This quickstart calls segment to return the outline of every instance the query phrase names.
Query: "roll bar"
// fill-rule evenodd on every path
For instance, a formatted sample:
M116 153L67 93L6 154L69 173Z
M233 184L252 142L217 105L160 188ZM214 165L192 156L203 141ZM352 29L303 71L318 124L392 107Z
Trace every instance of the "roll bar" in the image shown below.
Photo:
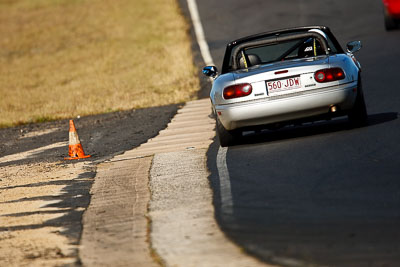
M329 52L329 51L326 39L321 35L315 32L308 32L304 33L301 33L293 34L286 36L280 36L278 35L272 38L270 38L263 40L258 40L241 44L235 47L233 51L233 69L236 70L238 69L238 65L237 58L238 54L243 48L250 47L254 47L269 44L282 42L294 40L304 38L316 38L319 42L320 43L323 50L328 56Z

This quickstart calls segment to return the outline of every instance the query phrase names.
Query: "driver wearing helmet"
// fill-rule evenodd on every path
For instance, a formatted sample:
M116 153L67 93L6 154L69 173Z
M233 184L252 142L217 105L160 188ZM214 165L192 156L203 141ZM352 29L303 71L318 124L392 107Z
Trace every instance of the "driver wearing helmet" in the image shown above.
M300 58L315 57L319 55L323 55L324 54L319 41L315 38L308 38L299 48L298 53L298 57Z
M323 55L324 53L321 46L319 41L315 38L309 38L301 45L298 51L298 58L314 57L319 55ZM321 35L327 40L327 38L326 34L322 31L318 29L312 29L308 31L317 33Z

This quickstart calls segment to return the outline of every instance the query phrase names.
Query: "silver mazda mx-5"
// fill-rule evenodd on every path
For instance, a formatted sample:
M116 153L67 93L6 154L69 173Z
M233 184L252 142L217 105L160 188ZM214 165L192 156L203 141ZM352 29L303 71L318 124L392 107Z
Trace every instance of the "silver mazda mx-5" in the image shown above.
M237 139L241 138L243 130L264 129L275 129L290 124L296 124L305 121L314 121L347 115L351 124L355 126L362 126L367 124L367 113L361 84L360 65L353 54L361 48L360 41L354 41L347 44L347 51L343 50L327 26L318 26L286 29L254 35L230 42L227 46L220 75L215 66L208 66L203 69L203 73L207 76L215 78L210 95L213 110L216 117L217 131L221 146L228 146L234 144Z

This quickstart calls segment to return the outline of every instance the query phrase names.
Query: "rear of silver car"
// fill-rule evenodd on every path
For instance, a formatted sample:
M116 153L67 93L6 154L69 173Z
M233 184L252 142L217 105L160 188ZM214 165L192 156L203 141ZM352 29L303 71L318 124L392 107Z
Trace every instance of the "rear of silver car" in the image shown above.
M361 48L361 43L357 41L348 43L346 53L341 47L328 28L323 26L294 28L253 35L230 42L227 46L222 67L222 73L219 77L216 66L207 66L202 70L205 75L215 78L210 95L217 122L217 131L221 146L233 144L236 139L240 137L243 130L256 127L275 128L283 125L305 121L313 121L337 116L348 115L350 122L356 126L366 125L367 119L367 113L363 96L360 75L360 65L352 54Z
M211 97L216 115L225 129L232 130L245 127L278 123L325 114L333 116L349 110L353 107L357 93L358 75L353 61L346 55L337 55L333 56L322 56L314 58L302 59L262 66L253 69L243 70L225 74L227 78L219 77L212 88L225 88L234 84L251 84L252 91L250 95L232 99L225 99L221 90L212 90ZM315 75L318 70L340 67L344 70L345 79L323 83L316 82Z

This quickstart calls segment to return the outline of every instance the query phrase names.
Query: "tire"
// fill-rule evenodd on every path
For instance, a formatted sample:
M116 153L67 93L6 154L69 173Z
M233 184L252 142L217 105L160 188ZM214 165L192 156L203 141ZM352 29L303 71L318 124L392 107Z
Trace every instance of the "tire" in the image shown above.
M216 118L216 125L217 133L220 143L221 147L225 147L233 145L237 142L240 137L240 133L238 130L234 130L230 131L225 129L221 122L220 122L218 118Z
M357 94L354 106L348 114L348 118L350 123L353 127L360 127L367 126L368 124L368 116L365 101L363 92L362 87L361 78L359 77L358 81Z
M384 17L385 29L388 31L394 30L398 28L398 25L395 19L392 18L386 9L385 7L384 10Z

